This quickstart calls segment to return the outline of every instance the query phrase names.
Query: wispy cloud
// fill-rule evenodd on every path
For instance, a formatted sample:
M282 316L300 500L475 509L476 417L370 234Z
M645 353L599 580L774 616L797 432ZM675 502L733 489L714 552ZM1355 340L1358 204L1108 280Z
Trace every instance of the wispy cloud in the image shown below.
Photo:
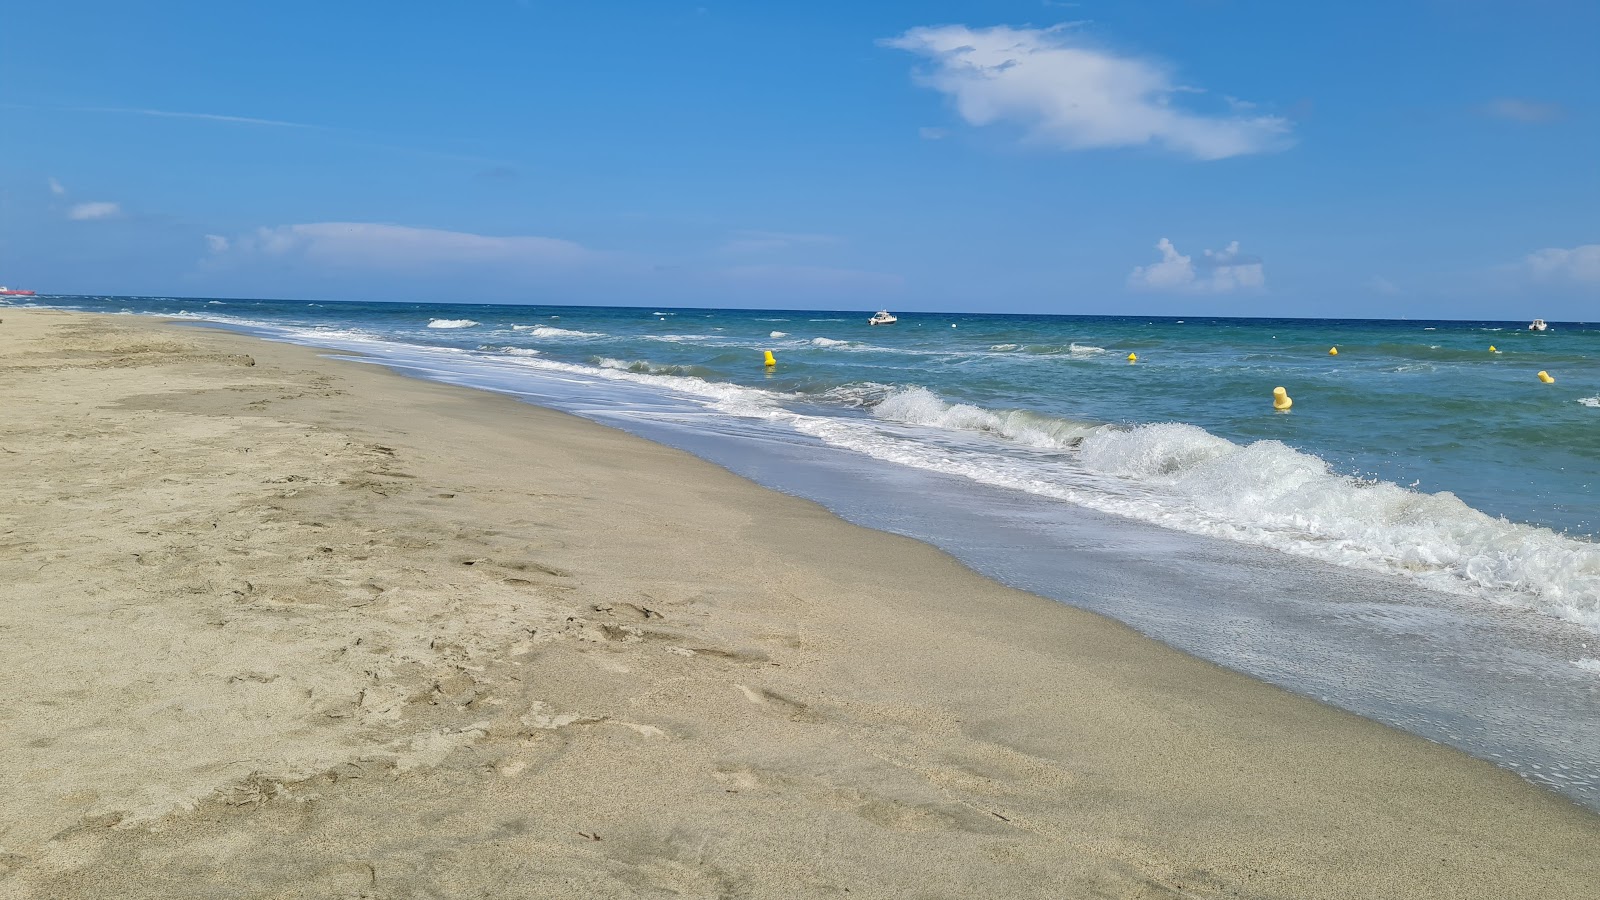
M538 236L497 236L378 223L327 222L264 227L233 239L208 234L206 240L214 261L246 262L268 260L275 262L302 262L322 268L404 273L489 265L519 268L542 268L580 263L593 256L592 252L569 240Z
M66 194L66 188L55 178L51 176L48 180L48 185L52 194L56 196L62 196Z
M1160 260L1147 266L1134 267L1128 278L1129 287L1138 290L1208 293L1227 293L1243 289L1260 289L1265 285L1264 265L1259 258L1241 255L1239 241L1234 241L1221 251L1205 250L1198 259L1179 253L1169 239L1162 237L1155 247L1161 254Z
M831 244L838 241L837 236L822 234L800 233L752 230L744 230L736 233L718 248L723 253L754 253L775 251L803 245Z
M1281 149L1289 143L1290 122L1279 116L1256 114L1247 102L1230 97L1225 110L1209 115L1182 107L1179 95L1205 93L1175 81L1167 65L1101 48L1062 26L1047 29L951 26L914 28L881 44L927 58L932 67L918 74L918 82L950 96L961 118L975 127L1007 122L1022 127L1033 141L1069 150L1157 145L1200 159L1209 160Z
M1487 103L1480 107L1480 112L1485 115L1496 118L1528 124L1536 124L1550 122L1561 118L1564 114L1564 110L1559 104L1515 98L1498 98Z
M1546 248L1527 255L1521 263L1522 269L1536 281L1548 283L1564 283L1588 285L1600 285L1600 244L1590 244L1567 248Z
M1366 285L1372 292L1387 296L1397 296L1405 292L1398 285L1386 277L1375 275L1367 281Z
M71 111L93 113L128 114L164 118L187 119L247 125L304 129L315 129L321 126L277 120L243 116L203 113L181 112L142 108L90 107L74 107Z
M174 111L146 108L108 107L62 107L7 103L0 103L0 108L40 111L135 116L207 122L223 124L295 130L307 134L315 134L350 147L426 157L489 167L490 177L515 177L515 171L504 159L435 150L421 147L389 143L384 135L339 127L238 115Z
M67 214L69 219L81 221L106 219L120 216L122 212L119 202L88 202L76 204L69 209Z

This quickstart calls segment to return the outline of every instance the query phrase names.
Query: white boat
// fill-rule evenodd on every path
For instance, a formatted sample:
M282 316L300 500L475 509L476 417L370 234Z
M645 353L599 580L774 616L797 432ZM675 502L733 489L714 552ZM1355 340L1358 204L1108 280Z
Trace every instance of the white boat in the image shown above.
M1536 319L1527 327L1531 331L1545 332L1549 327L1543 319Z
M869 318L868 325L890 325L894 324L898 321L896 317L885 310L881 310Z

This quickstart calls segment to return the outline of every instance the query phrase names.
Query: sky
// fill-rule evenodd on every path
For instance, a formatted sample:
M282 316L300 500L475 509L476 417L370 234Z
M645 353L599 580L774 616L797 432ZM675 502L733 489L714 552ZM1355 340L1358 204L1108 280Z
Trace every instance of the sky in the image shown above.
M215 3L0 0L0 283L52 293L1043 313L1600 320L1600 4L1587 0L1401 0L1312 4L1246 0L723 3L480 1Z

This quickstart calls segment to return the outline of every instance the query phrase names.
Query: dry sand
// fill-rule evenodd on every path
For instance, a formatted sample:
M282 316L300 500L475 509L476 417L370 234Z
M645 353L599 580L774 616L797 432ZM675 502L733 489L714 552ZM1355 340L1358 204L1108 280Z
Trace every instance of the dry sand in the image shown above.
M20 897L1483 897L1593 897L1600 878L1600 819L1489 765L1187 657L1099 617L996 585L925 545L851 526L812 504L767 491L699 459L578 419L488 394L424 383L298 348L141 319L2 309L0 357L0 895Z

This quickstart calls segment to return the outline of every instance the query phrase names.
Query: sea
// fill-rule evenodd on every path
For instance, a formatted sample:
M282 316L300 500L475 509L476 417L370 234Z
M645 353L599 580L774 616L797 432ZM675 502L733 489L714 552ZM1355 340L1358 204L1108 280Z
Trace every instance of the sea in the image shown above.
M993 579L1114 618L1183 651L1477 756L1600 812L1600 323L1553 322L1541 333L1520 322L1043 316L899 312L896 325L869 326L870 310L837 311L329 302L190 298L37 296L10 304L169 317L304 345L422 378L513 395L687 450L766 486L815 501L854 522L933 543ZM1274 409L1274 387L1293 398L1289 411Z

